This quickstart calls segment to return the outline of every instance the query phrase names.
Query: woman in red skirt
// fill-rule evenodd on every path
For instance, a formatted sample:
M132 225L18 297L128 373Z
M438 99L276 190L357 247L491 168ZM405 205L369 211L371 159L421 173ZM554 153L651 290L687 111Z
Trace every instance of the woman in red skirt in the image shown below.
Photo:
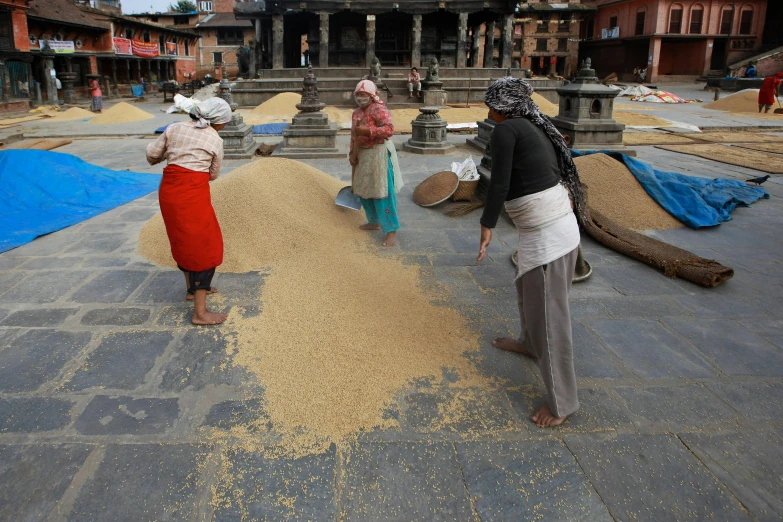
M783 73L778 73L775 75L766 77L759 92L758 101L760 114L763 110L766 114L774 104L776 99L779 95L780 86L783 81Z
M223 142L218 133L231 119L231 109L223 99L211 98L193 107L189 113L193 121L170 124L158 139L147 147L147 159L151 166L167 159L159 191L159 201L174 260L185 275L188 300L194 300L195 305L192 323L198 325L220 324L226 320L228 314L219 314L208 311L206 305L206 295L218 291L210 285L216 269L223 261L223 242L221 230L211 202L209 183L218 177L223 157Z

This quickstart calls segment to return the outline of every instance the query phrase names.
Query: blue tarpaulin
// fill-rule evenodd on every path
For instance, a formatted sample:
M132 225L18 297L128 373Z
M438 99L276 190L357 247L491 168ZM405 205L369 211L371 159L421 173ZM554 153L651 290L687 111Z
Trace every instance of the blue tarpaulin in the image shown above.
M289 123L271 123L269 124L265 124L257 125L253 126L253 135L278 135L282 134L285 129L289 126Z
M155 134L162 134L170 124L167 124L167 125L160 127L155 130Z
M572 151L574 156L596 153L600 152L624 163L646 191L657 203L678 220L694 229L718 225L722 222L731 220L731 213L739 205L747 206L761 199L769 198L769 194L761 187L751 187L742 181L727 179L717 179L697 177L655 169L649 164L624 154L608 151L592 151L584 152Z
M70 154L46 151L21 149L0 151L0 253L28 243L37 237L68 227L136 199L158 189L161 175L110 170L90 164Z
M143 97L144 93L142 85L133 85L131 86L132 96L137 97Z

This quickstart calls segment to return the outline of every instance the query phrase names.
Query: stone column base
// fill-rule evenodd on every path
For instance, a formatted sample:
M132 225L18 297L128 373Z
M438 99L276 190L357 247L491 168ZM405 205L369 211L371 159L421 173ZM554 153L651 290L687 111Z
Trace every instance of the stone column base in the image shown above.
M331 158L346 158L347 154L336 146L337 129L329 124L327 115L319 111L318 112L300 113L294 117L293 122L283 133L283 140L273 152L271 156L294 159Z
M443 90L422 90L423 98L423 102L424 106L439 107L445 107L447 102L447 92Z
M259 144L255 142L252 132L252 127L244 123L243 118L237 113L233 113L231 122L218 133L223 140L224 150L224 159L248 159L254 157Z

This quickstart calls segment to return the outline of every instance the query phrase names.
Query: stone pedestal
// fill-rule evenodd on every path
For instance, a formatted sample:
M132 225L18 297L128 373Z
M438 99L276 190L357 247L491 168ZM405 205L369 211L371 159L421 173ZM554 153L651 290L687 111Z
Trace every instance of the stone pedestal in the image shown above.
M466 139L467 144L474 147L483 154L486 155L489 148L491 134L496 124L493 120L488 118L484 120L477 122L478 128L477 136Z
M272 156L295 159L320 158L346 158L346 153L340 151L336 146L337 129L330 124L327 115L320 111L315 112L301 112L294 117L292 123L283 133L283 142L275 149Z
M420 114L412 123L412 136L407 142L403 144L403 150L410 152L422 154L444 154L455 147L447 142L447 122L438 115L439 107L427 107L419 108Z
M60 72L58 76L62 84L62 94L64 103L69 104L76 104L76 94L74 88L74 84L78 75L77 73L71 72Z
M558 116L551 121L563 135L570 139L570 147L577 150L614 150L634 156L636 152L623 146L622 137L625 126L613 119L613 103L619 91L604 86L596 76L589 58L582 65L573 83L557 89L560 98Z
M224 159L248 159L253 157L259 145L253 140L252 127L244 123L243 119L239 113L233 113L231 121L218 133L223 140L224 154Z
M445 107L447 102L447 92L441 89L433 90L424 90L423 88L422 92L424 105L430 107Z

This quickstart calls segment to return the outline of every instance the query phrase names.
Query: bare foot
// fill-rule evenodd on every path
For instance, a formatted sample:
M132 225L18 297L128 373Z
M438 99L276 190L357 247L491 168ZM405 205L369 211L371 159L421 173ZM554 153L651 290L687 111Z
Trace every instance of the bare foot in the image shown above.
M210 291L207 291L207 295L212 294L218 293L218 289L214 287L212 287ZM186 300L189 301L193 301L194 299L194 295L192 294L186 294Z
M383 244L384 247L391 247L395 246L396 242L396 232L389 232L386 236L385 240Z
M552 413L548 405L545 403L529 418L537 427L542 428L558 426L567 420L567 416L561 417L555 417Z
M359 229L368 231L371 230L379 230L381 225L377 224L365 223L367 224L360 225Z
M229 314L223 314L206 311L202 314L196 313L195 312L192 318L192 323L195 325L215 325L223 323L227 318Z
M525 348L518 340L510 338L505 337L503 338L498 338L494 339L492 343L496 348L508 351L519 353L528 357L535 358L535 355Z

